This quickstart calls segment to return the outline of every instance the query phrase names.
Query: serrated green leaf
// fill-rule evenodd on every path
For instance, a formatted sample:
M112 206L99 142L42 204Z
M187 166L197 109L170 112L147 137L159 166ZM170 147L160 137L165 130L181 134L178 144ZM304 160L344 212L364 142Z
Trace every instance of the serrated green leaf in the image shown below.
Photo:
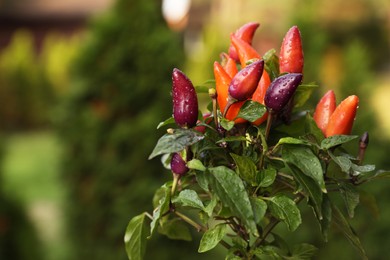
M204 138L204 136L198 132L190 129L175 129L173 134L166 134L161 137L158 141L154 149L148 159L151 159L159 155L164 154L172 153L181 151L187 147L198 142Z
M357 138L359 136L353 135L333 135L335 136L331 136L321 141L321 148L326 150L331 148L348 142Z
M296 167L289 167L287 164L287 167L295 179L306 194L308 195L309 199L309 204L314 210L319 221L323 218L322 211L321 205L322 205L323 194L320 188L316 182L311 178L302 173L301 170Z
M304 146L292 145L283 145L282 153L282 157L284 161L288 164L293 165L299 169L307 176L311 178L316 181L316 182L323 192L326 192L325 184L321 164L318 158L312 151L309 147Z
M359 203L359 193L355 186L354 186L350 184L341 182L339 185L340 185L340 191L346 206L349 217L352 218L354 217L354 211L356 207Z
M187 166L190 170L191 169L202 171L205 171L206 169L206 168L200 160L196 159L193 159L187 162Z
M145 252L146 247L147 227L145 224L146 213L143 213L139 215L132 218L128 224L124 238L125 246L128 257L131 260L142 260Z
M277 171L273 168L268 168L266 169L261 170L263 171L258 172L257 177L256 175L258 186L261 187L268 187L273 184L276 178Z
M257 186L256 179L257 167L251 159L247 157L238 155L236 154L230 153L230 155L233 159L237 167L238 174L242 177L241 178L245 180L245 181L253 186Z
M263 105L258 102L249 100L245 102L240 109L239 114L238 112L237 118L242 118L247 120L251 122L253 122L260 118L261 117L267 112L267 108Z
M303 84L299 85L295 92L294 97L294 107L297 108L302 107L307 101L310 97L314 89L318 88L318 85L314 84L315 83L311 83L309 84Z
M319 249L314 246L310 244L305 243L301 243L303 244L294 245L291 253L292 253L291 259L290 257L289 260L308 260L313 259L313 257L317 252L318 250Z
M159 123L157 127L157 129L159 129L164 126L170 124L174 124L175 122L174 118L172 117L169 118L164 121Z
M200 242L198 252L201 253L208 251L214 248L223 238L226 235L227 231L227 225L225 224L218 224L204 233Z
M288 197L284 195L277 195L273 197L271 197L267 200L268 204L268 208L270 209L272 215L276 217L278 219L283 221L287 226L290 231L293 231L302 223L301 216L300 212L295 202Z
M168 221L163 224L165 225L160 226L158 230L160 234L162 234L166 236L171 239L176 240L191 241L192 237L189 229L188 226L179 219L176 218Z
M210 185L217 195L222 203L229 208L232 214L240 218L244 224L253 234L257 234L257 230L256 225L254 220L254 216L251 204L249 200L249 197L242 181L236 173L232 170L224 166L219 166L217 167L209 168L210 173L209 178Z
M200 209L203 210L205 209L203 203L200 199L198 195L194 190L186 189L184 190L182 190L176 198L171 201L174 203L178 203L182 205L183 206L187 206Z
M332 216L333 222L337 228L341 231L348 240L354 247L361 257L363 259L368 259L364 249L361 243L359 238L354 231L348 222L338 208L334 205L332 205Z
M267 209L267 205L265 201L259 198L257 198L251 197L250 200L253 210L256 224L260 224L264 217Z
M235 123L233 122L235 121L230 121L224 118L223 117L220 121L221 126L226 130L229 131L233 128Z

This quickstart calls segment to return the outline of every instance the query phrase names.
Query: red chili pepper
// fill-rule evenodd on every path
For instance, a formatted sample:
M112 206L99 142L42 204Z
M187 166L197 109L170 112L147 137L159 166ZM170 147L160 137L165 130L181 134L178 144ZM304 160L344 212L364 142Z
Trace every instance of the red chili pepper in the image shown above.
M233 78L238 72L237 66L235 61L228 55L225 53L222 54L224 61L222 64L224 69L231 78Z
M259 60L249 65L238 72L234 77L231 82L229 86L228 92L230 97L238 101L244 101L251 97L256 89L262 75L264 67L264 60Z
M242 68L245 68L247 65L247 61L254 59L261 59L261 56L257 52L251 45L244 41L240 39L236 36L232 34L231 37L231 42L232 44L235 48L237 52L241 65Z
M336 108L329 120L328 127L327 125L325 136L327 137L335 135L349 135L351 132L353 124L356 114L359 102L359 98L355 95L351 95L342 101Z
M331 116L336 108L336 98L333 90L329 90L320 100L317 105L313 116L314 120L319 128L321 129L325 136L327 125L328 127L329 120Z
M303 69L304 62L304 58L302 46L301 35L299 30L297 26L292 26L286 34L283 40L281 47L279 58L279 65L280 73L302 73Z
M192 83L188 78L183 72L176 68L172 72L172 86L173 108L173 116L175 121L180 127L185 128L190 128L195 126L198 118L198 104L197 95L194 87Z
M256 90L255 91L252 96L252 100L260 103L264 105L264 98L267 90L271 83L271 80L268 74L265 69L264 69L263 73ZM266 121L268 116L268 112L267 111L264 115L255 121L254 120L253 124L258 126L259 125Z
M223 112L228 102L228 90L230 83L232 79L218 62L214 62L214 74L216 83L217 101L220 111ZM243 105L245 101L241 101L243 102L237 102L230 106L229 110L225 116L226 119L231 120L235 119L235 120L235 123L243 123L247 121L241 118L234 119L236 118L242 105Z
M250 22L245 24L238 29L236 31L234 34L236 37L246 42L250 45L252 44L253 37L256 31L260 24L254 22ZM239 57L234 46L230 45L229 50L229 55L234 61L238 63L239 61Z
M213 118L211 117L211 113L206 113L204 114L203 115L204 122L205 124L209 124L211 123ZM195 130L204 134L206 130L206 126L202 125L198 125L194 127L194 131ZM197 124L198 124L202 121L200 121L198 119Z

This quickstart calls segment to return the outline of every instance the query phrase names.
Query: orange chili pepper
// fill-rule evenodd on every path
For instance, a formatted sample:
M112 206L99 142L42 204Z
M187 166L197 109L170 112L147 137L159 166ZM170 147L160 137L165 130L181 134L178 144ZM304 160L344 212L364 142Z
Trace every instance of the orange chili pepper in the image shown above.
M228 90L230 83L232 79L218 62L214 62L214 74L216 83L217 101L220 111L223 112L228 102ZM242 102L237 102L231 105L226 115L225 114L226 119L230 120L234 119L235 123L243 123L247 121L245 119L239 118L235 119L236 117L238 114L241 107L244 103L246 101L240 101Z
M342 101L336 108L329 120L328 127L327 125L325 136L327 137L335 135L350 135L356 114L359 102L359 98L355 95L351 95Z
M243 68L247 66L247 61L254 59L261 59L261 57L258 53L251 45L235 36L233 33L231 36L231 42L232 44L235 48L237 52L241 65L242 69Z
M260 103L264 105L264 98L267 90L271 83L271 80L268 74L264 68L262 76L256 89L252 96L252 100ZM264 115L255 121L254 120L253 124L258 126L259 125L266 121L268 116L268 112L267 111Z
M259 26L261 24L254 22L250 22L245 24L235 31L234 34L236 37L246 42L251 45L252 43L253 37L256 30ZM237 54L236 50L232 44L231 44L229 48L229 55L235 62L239 62L239 58Z
M333 90L329 90L320 100L317 105L314 113L313 118L317 125L325 135L327 126L328 126L329 120L331 116L336 108L336 99L335 94Z

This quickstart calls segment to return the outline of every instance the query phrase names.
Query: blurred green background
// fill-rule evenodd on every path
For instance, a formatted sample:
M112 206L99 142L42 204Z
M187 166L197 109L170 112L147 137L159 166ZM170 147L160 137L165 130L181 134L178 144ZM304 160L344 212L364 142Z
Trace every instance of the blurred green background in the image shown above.
M262 54L273 47L278 51L284 35L292 25L298 25L302 33L305 56L305 82L315 81L321 86L310 99L311 108L328 89L334 89L339 102L348 95L357 94L360 98L360 106L353 132L359 135L366 131L370 132L370 144L366 158L367 163L376 164L378 169L390 169L390 117L387 112L390 95L390 3L385 0L285 0L281 1L175 0L169 16L162 12L162 1L109 0L67 1L61 3L45 0L1 0L0 8L0 259L126 259L123 237L128 220L145 210L151 211L154 190L171 177L157 159L148 162L147 158L162 131L156 131L156 125L171 115L171 72L174 67L180 68L198 85L212 78L212 64L228 46L230 33L244 23L254 20L261 23L254 40L255 47ZM390 240L389 180L379 183L369 183L360 189L367 194L351 222L361 239L370 259L386 259ZM320 249L316 259L330 259L337 253L337 259L354 259L358 256L342 235L335 231L330 234L329 243L322 242L318 228L309 211L304 210L304 219L313 226L300 227L294 234L285 233L294 243L301 241L313 243ZM199 236L194 233L194 242L173 241L158 235L149 242L145 259L223 259L223 249L219 248L208 254L196 254ZM377 207L364 206L375 199ZM182 5L184 12L177 12Z

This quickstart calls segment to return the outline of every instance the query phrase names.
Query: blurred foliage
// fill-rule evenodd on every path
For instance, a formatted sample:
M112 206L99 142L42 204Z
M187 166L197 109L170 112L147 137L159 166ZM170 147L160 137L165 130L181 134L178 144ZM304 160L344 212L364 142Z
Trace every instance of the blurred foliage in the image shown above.
M0 172L0 259L13 259L17 260L34 259L43 259L43 249L41 241L38 237L37 232L26 213L24 206L17 200L4 192L4 185L2 172ZM2 163L4 146L3 137L0 137L0 166ZM1 171L3 170L1 166Z
M35 50L33 35L28 31L20 30L15 32L9 45L0 52L0 101L2 105L0 112L0 128L7 130L29 129L39 127L48 123L51 109L53 105L57 103L59 96L65 93L68 85L68 72L70 62L74 57L77 51L78 42L77 38L66 39L54 34L45 37L43 51L40 55Z
M164 171L159 161L147 161L148 156L162 131L155 131L158 123L171 115L171 100L170 96L172 68L182 65L183 55L180 35L173 34L165 25L160 12L160 7L157 1L135 1L121 0L116 3L111 11L93 22L89 37L83 45L80 55L74 64L74 83L64 103L57 111L56 118L60 136L65 146L64 177L69 188L68 227L74 247L74 259L127 259L123 239L128 221L136 214L151 207L150 201L154 191L162 182L171 178L170 173ZM166 239L153 239L147 249L146 259L170 259L174 256L179 259L197 259L186 252L195 246L187 242L170 241Z

